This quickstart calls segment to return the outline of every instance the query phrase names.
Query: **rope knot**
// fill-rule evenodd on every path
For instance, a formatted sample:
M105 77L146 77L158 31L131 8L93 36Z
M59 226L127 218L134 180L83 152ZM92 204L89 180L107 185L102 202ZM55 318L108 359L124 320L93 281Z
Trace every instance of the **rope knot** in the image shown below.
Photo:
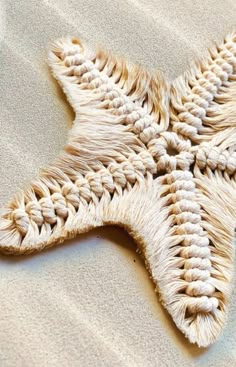
M70 182L68 182L64 184L62 188L62 194L73 206L77 208L79 205L80 200L79 197L79 190L74 183Z
M87 179L82 177L78 179L75 182L76 187L78 188L80 197L86 201L87 202L89 202L91 199L91 192L89 184Z
M40 199L39 202L41 206L42 214L45 219L45 221L51 224L57 223L56 222L57 220L57 216L54 209L54 206L50 197L44 197Z
M121 167L114 163L111 163L109 167L109 171L110 171L113 178L115 182L123 188L126 185L127 181L123 171Z
M40 226L43 224L44 220L41 209L41 207L38 201L34 200L27 203L26 207L26 211L29 215L32 220L38 225Z
M90 172L86 175L86 179L87 179L91 189L95 194L97 197L101 197L102 196L104 191L103 188L101 181L100 175L96 173L92 172Z
M27 231L28 233L29 223L29 218L27 214L23 209L19 208L16 208L12 213L12 219L14 222L17 228L20 232L22 235L26 235Z
M62 194L58 193L54 193L51 197L52 203L53 201L55 211L57 214L63 218L66 218L68 215L68 209L66 203L65 197Z

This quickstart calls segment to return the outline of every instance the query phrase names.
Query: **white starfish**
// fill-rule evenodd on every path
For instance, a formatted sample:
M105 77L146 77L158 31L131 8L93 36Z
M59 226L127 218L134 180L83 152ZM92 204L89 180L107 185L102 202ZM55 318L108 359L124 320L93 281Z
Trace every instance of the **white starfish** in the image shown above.
M215 341L224 323L231 287L233 260L233 236L236 210L236 33L226 37L223 43L210 51L209 55L169 86L160 74L153 75L141 68L101 50L93 51L76 39L70 38L58 41L50 54L50 64L54 75L62 87L76 114L66 147L55 163L48 167L22 192L15 196L2 212L0 223L0 250L5 253L22 254L31 253L62 242L94 227L113 224L124 227L133 237L145 258L146 265L158 289L162 301L180 330L193 342L204 347Z

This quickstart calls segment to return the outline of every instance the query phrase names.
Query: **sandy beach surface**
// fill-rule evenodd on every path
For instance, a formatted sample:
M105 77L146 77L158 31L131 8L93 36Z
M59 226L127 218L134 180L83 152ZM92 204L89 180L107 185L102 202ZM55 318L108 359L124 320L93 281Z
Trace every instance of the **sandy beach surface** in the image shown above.
M219 341L209 349L200 349L190 344L178 330L159 302L152 283L142 261L135 251L136 247L131 238L121 229L111 227L97 230L67 242L61 246L33 256L17 258L0 256L0 367L7 367L96 367L214 367L236 366L236 293L232 299L228 321ZM145 66L150 69L159 69L171 80L186 70L191 61L202 56L214 41L219 41L236 26L236 3L232 0L194 0L102 0L21 0L2 0L0 6L0 205L4 204L18 190L36 175L39 169L52 161L62 149L74 115L61 90L51 75L47 63L47 54L51 42L66 35L78 36L87 41L93 46L98 44Z

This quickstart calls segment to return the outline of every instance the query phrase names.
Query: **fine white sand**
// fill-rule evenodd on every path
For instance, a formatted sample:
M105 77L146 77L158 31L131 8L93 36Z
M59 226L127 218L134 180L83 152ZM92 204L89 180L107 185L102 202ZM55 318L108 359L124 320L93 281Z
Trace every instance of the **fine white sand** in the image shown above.
M0 367L65 367L79 366L180 367L224 367L236 365L236 294L232 300L228 322L219 341L206 351L189 344L178 330L160 304L154 291L154 287L141 260L135 252L135 245L125 232L116 228L104 228L78 238L50 251L24 258L0 257ZM73 35L81 37L93 45L99 44L149 68L159 68L172 80L186 69L190 61L201 56L212 43L222 39L236 24L236 5L234 0L109 0L7 0L0 5L0 205L4 204L12 194L37 174L39 168L52 161L63 147L68 129L73 119L73 113L58 85L51 76L46 61L48 49L52 41L65 35Z

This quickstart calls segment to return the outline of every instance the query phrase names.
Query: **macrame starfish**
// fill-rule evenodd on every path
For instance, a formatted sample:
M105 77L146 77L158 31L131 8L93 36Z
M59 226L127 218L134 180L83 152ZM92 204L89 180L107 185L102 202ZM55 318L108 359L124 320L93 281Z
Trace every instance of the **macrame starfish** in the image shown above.
M114 224L124 227L136 241L145 258L146 265L159 291L162 301L178 327L191 341L205 347L215 341L224 324L231 287L233 260L233 241L236 210L236 32L226 38L222 44L211 50L206 58L193 66L191 70L176 80L169 86L160 74L152 74L102 50L92 51L77 39L71 38L58 41L50 54L50 64L54 75L62 87L76 114L66 147L54 164L43 170L25 191L15 196L2 213L0 221L0 248L3 253L23 254L39 251L98 226Z

